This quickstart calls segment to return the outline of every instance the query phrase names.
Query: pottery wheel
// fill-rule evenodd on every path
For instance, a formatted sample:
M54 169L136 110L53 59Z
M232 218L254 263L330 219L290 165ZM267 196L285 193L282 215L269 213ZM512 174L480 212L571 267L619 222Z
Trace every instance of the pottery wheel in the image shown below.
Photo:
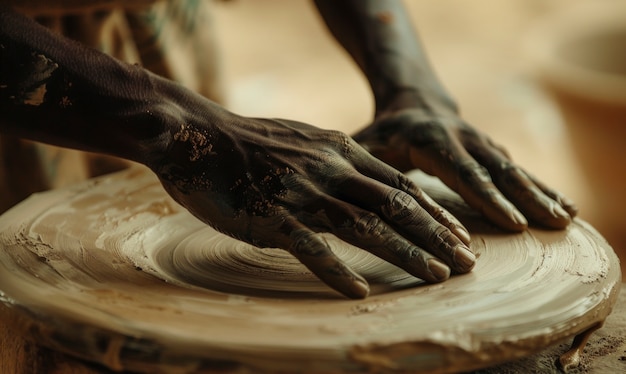
M284 250L255 248L223 235L202 224L168 197L152 173L139 167L71 187L35 195L0 217L0 300L25 317L24 332L48 347L106 365L114 370L194 372L199 370L312 371L416 370L442 372L480 368L530 354L582 332L606 318L615 302L620 276L618 260L608 244L587 224L577 219L566 231L529 230L520 234L504 234L483 221L445 187L416 173L410 176L460 218L473 234L472 248L479 258L472 272L432 286L371 255L328 236L337 253L370 281L372 293L366 300L347 300L327 288Z

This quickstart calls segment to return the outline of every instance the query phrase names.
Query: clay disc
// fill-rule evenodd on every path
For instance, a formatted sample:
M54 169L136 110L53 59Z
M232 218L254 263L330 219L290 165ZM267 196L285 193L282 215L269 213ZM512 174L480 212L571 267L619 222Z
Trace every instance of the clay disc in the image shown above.
M276 249L258 249L224 236L194 218L168 197L152 173L142 168L135 168L68 188L35 195L0 217L0 300L25 317L24 332L48 347L106 365L113 370L194 372L199 370L286 371L414 371L446 372L475 369L524 356L582 332L607 317L614 303L620 282L619 262L612 250L593 228L579 219L565 231L530 230L513 235L500 232L483 221L446 188L421 174L411 174L429 193L459 217L473 233L472 247L479 259L472 273L454 277L442 284L428 285L362 250L344 244L329 235L336 252L369 280L373 292L367 300L347 300L327 288L286 252Z

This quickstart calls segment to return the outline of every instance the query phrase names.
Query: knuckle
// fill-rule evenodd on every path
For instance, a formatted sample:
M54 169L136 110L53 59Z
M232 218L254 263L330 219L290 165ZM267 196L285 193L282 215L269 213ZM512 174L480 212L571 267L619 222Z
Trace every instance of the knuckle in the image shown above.
M419 125L415 126L411 134L411 141L416 146L441 146L448 143L451 136L448 129L441 123L433 120L434 121L427 121L419 123Z
M503 161L499 168L499 173L501 177L497 178L507 185L512 187L523 188L527 187L530 181L525 172L518 166L508 161Z
M490 186L481 190L482 194L482 195L486 201L495 204L502 198L502 193L494 186Z
M424 261L424 256L423 252L419 248L412 245L407 245L407 246L402 253L402 260L406 263L411 263L416 261L416 259L421 259L419 260Z
M452 251L452 246L449 244L450 240L453 236L452 232L444 226L438 226L432 230L428 238L428 243L432 248L436 248L442 250L447 253Z
M396 178L396 183L399 189L406 191L410 189L413 185L409 178L404 174L402 173L397 173L395 174Z
M384 234L387 230L386 225L380 218L380 217L373 213L368 212L360 215L355 218L353 223L355 231L361 236L369 237L374 236L380 236Z
M412 244L408 242L404 242L402 243L394 243L396 248L394 252L396 254L399 261L405 264L410 264L415 263L417 259L421 259L423 262L424 256L423 251L419 248Z
M403 173L396 173L396 184L397 188L403 191L409 191L413 194L418 195L416 196L421 196L422 191Z
M458 174L462 181L474 184L479 183L492 183L492 179L488 170L484 167L473 160L469 161L463 162L457 165L457 170Z
M348 135L342 131L334 130L326 130L326 135L331 144L334 144L337 150L343 154L351 152L355 143L353 139Z
M355 149L356 142L350 137L341 131L333 130L324 130L318 135L318 139L321 143L320 147L316 147L307 151L308 156L307 171L314 173L333 174L337 173L341 174L350 169L349 156Z
M462 121L456 129L456 132L463 142L479 146L491 145L491 140L485 133L478 130L474 127Z
M435 206L431 212L431 216L437 221L443 224L451 225L455 225L454 224L449 212L448 212L441 207L439 206Z
M502 154L502 156L503 156L508 159L510 158L510 155L507 149L503 146L494 142L492 139L488 138L487 141L489 145Z
M310 174L314 175L317 180L321 182L325 180L330 181L338 177L345 176L350 168L346 160L335 151L329 148L317 149L311 153L307 160L306 171ZM325 178L319 178L322 174Z
M499 170L506 173L513 174L521 174L521 168L520 168L516 165L508 160L503 160L499 165Z
M478 152L483 149L488 149L492 147L490 139L485 134L478 131L474 128L468 125L465 125L458 129L457 133L460 140L465 147L472 152Z
M464 122L458 127L458 132L462 137L470 139L486 139L486 136L478 131L473 127Z
M324 244L314 232L307 230L294 230L290 235L292 240L292 244L289 249L290 253L297 257L302 256L317 257L321 257L328 251Z
M402 223L412 217L415 210L418 209L418 203L408 194L399 190L391 190L387 195L382 210L383 214L390 219L392 219L398 223Z

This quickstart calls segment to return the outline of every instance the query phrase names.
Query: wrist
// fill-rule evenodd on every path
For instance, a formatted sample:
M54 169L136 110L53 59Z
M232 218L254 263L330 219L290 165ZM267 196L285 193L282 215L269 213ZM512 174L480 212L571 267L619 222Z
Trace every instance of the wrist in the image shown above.
M378 119L405 109L410 109L422 111L425 115L434 116L441 116L458 115L459 111L456 102L442 89L438 88L424 87L407 86L397 88L390 94L386 98L376 99L376 110L375 117Z
M210 163L215 151L228 136L224 136L224 127L240 121L238 116L206 98L174 82L154 76L155 90L158 102L151 114L151 120L158 122L159 133L154 137L144 142L149 149L147 160L144 163L160 175L164 174L179 173L183 175L193 174L197 168L206 168L206 162Z

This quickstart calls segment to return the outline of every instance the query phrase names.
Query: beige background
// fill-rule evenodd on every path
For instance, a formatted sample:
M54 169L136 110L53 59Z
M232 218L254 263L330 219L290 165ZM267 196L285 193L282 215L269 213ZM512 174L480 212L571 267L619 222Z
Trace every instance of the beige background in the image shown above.
M593 197L589 194L585 179L576 163L559 112L533 79L532 68L525 61L522 41L535 22L553 12L558 12L580 3L612 0L410 0L407 4L431 58L442 80L458 100L466 119L507 147L518 163L577 201L581 208L581 216L587 219L593 215ZM232 0L217 3L215 16L222 53L223 74L227 89L227 106L238 113L249 115L293 118L319 126L353 132L371 119L372 103L366 83L344 53L333 43L308 0ZM19 338L12 333L18 322L10 319L16 316L5 308L0 308L0 319L5 322L0 339L1 352L0 363L3 372L100 373L108 371L57 354ZM613 365L623 365L618 359L625 347L620 342L606 359ZM595 358L588 372L606 372L603 361ZM594 339L593 351L603 348L607 341L600 333ZM622 318L624 309L623 294L620 306L611 318ZM608 322L612 328L600 331L613 331L617 322ZM556 358L553 352L548 352L549 360ZM533 358L525 363L535 367Z

